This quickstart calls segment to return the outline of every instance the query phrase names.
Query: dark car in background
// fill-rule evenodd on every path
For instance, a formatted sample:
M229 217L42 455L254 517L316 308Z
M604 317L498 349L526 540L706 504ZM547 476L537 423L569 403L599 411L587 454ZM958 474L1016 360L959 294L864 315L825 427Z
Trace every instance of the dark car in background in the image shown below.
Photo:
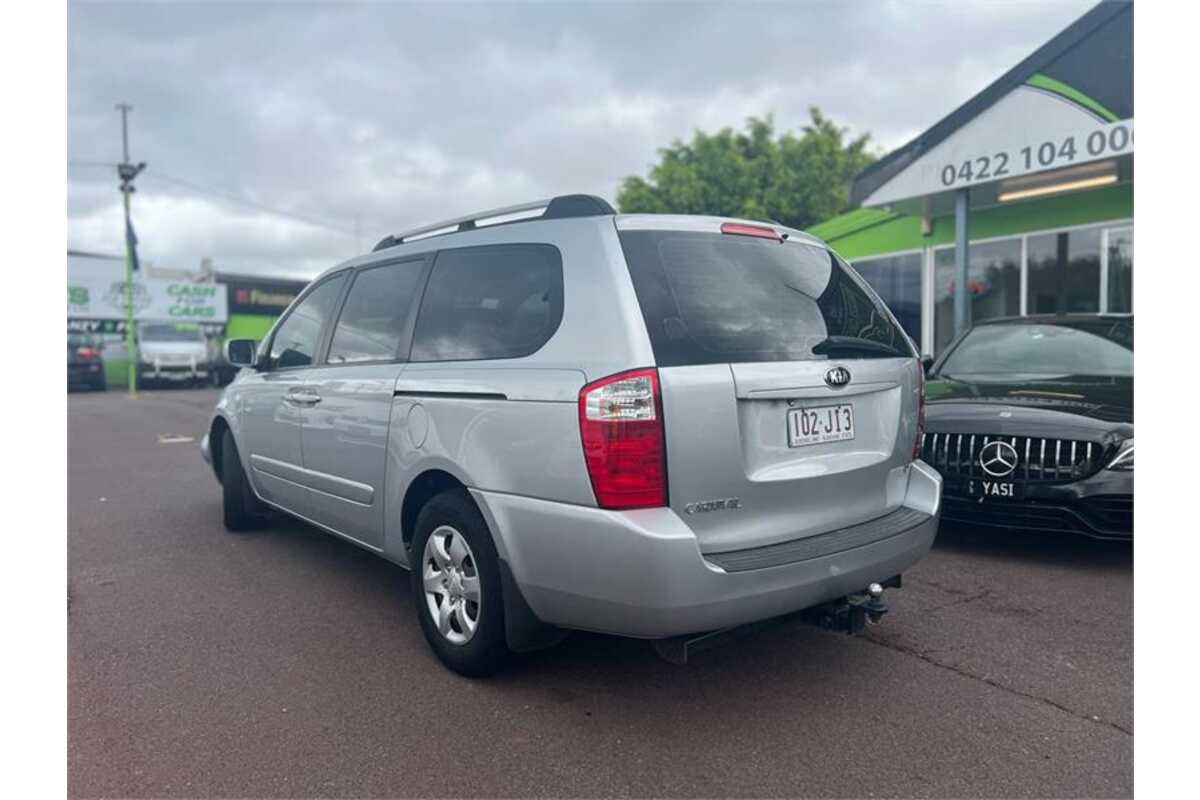
M102 391L107 388L105 369L100 344L91 337L84 334L68 333L67 342L67 370L68 390L73 387L79 387Z
M1132 538L1134 441L1133 426L1133 319L1131 315L1051 315L996 319L977 324L955 340L928 370L928 407L922 458L944 476L943 522L1053 533L1075 533L1099 539Z

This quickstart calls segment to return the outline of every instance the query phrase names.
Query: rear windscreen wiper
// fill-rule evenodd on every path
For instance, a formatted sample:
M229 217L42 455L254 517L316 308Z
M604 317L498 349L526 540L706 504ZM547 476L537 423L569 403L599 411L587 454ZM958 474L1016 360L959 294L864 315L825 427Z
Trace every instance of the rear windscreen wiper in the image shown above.
M907 357L912 354L903 352L891 345L857 337L845 336L830 336L813 346L811 351L815 354L846 357L854 355Z

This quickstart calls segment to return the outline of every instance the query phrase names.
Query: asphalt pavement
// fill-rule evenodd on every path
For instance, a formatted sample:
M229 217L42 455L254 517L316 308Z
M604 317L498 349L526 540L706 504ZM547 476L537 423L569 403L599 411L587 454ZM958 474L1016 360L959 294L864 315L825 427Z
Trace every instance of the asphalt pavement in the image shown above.
M697 656L684 667L663 662L645 642L576 633L554 649L522 657L504 674L485 680L466 680L443 669L424 645L404 570L299 522L280 518L263 532L227 534L220 521L220 489L197 448L218 394L210 390L72 394L69 400L69 791L72 797L618 796L1037 797L1131 796L1133 789L1133 548L1072 539L943 530L931 554L904 576L904 589L888 591L891 614L864 636L829 633L794 621Z

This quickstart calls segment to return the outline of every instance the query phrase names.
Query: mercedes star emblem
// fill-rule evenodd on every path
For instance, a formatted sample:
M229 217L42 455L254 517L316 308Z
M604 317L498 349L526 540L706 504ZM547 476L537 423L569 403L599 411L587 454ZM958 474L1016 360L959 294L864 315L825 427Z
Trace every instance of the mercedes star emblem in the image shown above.
M979 462L984 472L993 477L999 478L1006 477L1012 474L1016 468L1018 461L1018 454L1015 448L1007 442L997 440L986 443L980 451Z

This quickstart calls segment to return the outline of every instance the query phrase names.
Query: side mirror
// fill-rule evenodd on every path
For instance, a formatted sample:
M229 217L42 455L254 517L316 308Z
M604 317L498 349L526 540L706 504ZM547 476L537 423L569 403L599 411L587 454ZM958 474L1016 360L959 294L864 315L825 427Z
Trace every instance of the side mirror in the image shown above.
M258 342L251 339L230 339L225 342L224 349L224 355L226 360L231 366L240 367L255 367Z
M925 375L928 376L935 360L932 355L922 355L921 361Z

